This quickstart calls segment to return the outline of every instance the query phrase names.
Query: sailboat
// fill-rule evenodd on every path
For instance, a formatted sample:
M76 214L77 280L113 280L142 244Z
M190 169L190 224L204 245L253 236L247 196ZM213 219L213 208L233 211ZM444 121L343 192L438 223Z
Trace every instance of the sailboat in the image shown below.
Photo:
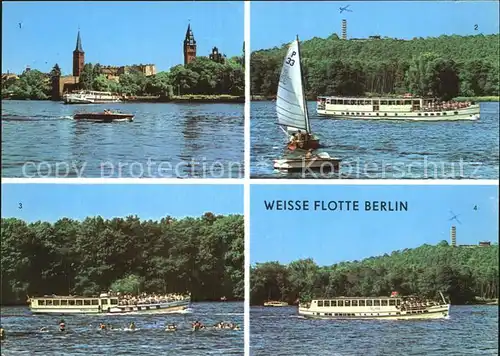
M297 148L304 149L317 149L319 146L319 138L312 133L303 86L302 70L298 35L296 40L292 42L288 49L281 71L276 100L276 110L278 119L278 123L288 139L299 131L305 139L296 142L292 142L287 146L291 151Z
M330 157L325 151L318 154L312 155L312 151L319 147L319 138L312 133L303 86L301 61L300 56L300 46L298 37L291 43L286 54L280 76L276 101L276 110L278 119L278 123L280 127L290 141L287 148L292 151L299 149L309 150L304 157L297 157L274 160L274 169L291 171L309 169L320 169L323 171L339 169L340 159ZM295 133L300 133L303 139L295 140Z

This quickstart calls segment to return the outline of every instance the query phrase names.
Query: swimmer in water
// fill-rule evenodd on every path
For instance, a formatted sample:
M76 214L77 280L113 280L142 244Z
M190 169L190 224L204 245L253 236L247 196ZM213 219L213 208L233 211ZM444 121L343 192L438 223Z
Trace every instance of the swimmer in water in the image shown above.
M102 323L100 323L99 328L102 330L106 330L106 324Z
M0 325L0 340L4 340L6 335L5 336L5 332L4 328Z
M129 329L134 330L136 329L135 324L133 321L129 324Z
M59 323L59 331L63 332L64 331L65 331L66 326L64 320L65 319L61 319Z

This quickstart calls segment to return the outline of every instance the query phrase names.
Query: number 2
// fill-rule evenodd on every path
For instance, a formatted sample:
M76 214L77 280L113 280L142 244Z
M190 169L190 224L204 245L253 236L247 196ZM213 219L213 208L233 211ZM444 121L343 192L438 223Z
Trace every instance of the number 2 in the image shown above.
M478 30L478 25L476 24L475 23L474 30Z

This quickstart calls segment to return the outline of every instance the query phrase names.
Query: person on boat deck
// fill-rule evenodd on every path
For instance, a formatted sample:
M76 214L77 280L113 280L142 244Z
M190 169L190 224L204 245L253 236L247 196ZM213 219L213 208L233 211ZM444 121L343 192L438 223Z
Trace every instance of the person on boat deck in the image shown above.
M305 157L307 159L309 159L313 157L313 149L310 149L306 152Z
M66 327L64 320L65 319L61 319L59 323L59 331L65 331L65 327Z
M111 114L111 110L107 109L105 109L104 112L106 114Z

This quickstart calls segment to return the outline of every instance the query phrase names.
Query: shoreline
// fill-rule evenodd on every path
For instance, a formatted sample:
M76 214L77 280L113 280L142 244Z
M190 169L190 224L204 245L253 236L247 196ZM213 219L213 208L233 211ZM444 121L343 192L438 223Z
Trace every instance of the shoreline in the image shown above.
M478 102L500 102L500 96L487 96L467 97L460 96L455 98L454 98L450 101L461 102L469 101ZM261 101L266 102L264 101L270 102L275 101L275 97L269 97L257 95L253 96L251 96L251 102L255 101L257 102ZM315 101L318 99L312 98L306 98L306 101ZM370 96L366 96L367 99ZM386 96L389 97L391 96Z
M208 95L199 94L195 95L188 95L174 96L170 98L159 96L148 96L125 98L119 103L174 103L178 104L187 103L226 103L230 104L239 103L245 103L245 96L217 95ZM33 99L6 98L2 98L2 101L50 101L62 103L62 100L58 101L54 101L49 99L41 99L37 100ZM112 105L116 103L108 103ZM67 104L70 105L77 105L75 104ZM85 103L80 105L86 105Z

